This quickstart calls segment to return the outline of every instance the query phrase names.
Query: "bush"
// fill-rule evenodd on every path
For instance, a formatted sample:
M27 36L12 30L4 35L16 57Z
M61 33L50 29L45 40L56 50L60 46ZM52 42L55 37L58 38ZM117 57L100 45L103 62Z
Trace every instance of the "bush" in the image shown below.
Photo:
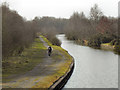
M60 46L61 44L61 42L55 37L54 37L50 40L53 45L55 45Z
M115 39L111 41L110 44L113 45L120 45L120 39Z
M100 48L101 42L99 35L97 35L93 36L93 37L89 39L88 44L88 46L96 48Z
M110 42L115 38L107 34L102 34L100 35L101 43L108 43Z
M110 42L111 45L115 45L116 40L115 39Z
M66 34L67 39L70 40L78 40L78 39L77 35L76 35L72 33L67 33L69 34Z
M115 44L115 41L111 41L115 38L111 35L105 34L97 34L95 35L91 38L89 40L88 45L92 47L98 47L99 48L102 43L107 43L111 42L111 44Z
M115 47L114 51L119 54L120 54L120 45L115 45Z

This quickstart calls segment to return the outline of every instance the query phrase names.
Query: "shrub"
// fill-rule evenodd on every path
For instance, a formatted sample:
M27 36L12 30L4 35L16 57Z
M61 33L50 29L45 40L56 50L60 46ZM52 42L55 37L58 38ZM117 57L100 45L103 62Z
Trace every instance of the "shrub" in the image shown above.
M120 45L115 45L115 47L114 51L119 54L120 54Z
M50 40L53 45L55 45L60 46L61 44L61 42L55 37L54 37Z
M115 45L116 40L115 39L110 42L111 45Z
M97 35L93 36L93 37L89 39L88 43L88 47L89 46L97 48L100 48L101 42L99 35Z
M108 35L108 34L101 34L100 33L93 36L93 37L90 38L88 43L89 46L91 46L91 47L98 47L98 49L102 43L108 43L111 42L111 44L115 44L115 40L113 40L115 38L112 35ZM113 41L112 41L113 40Z

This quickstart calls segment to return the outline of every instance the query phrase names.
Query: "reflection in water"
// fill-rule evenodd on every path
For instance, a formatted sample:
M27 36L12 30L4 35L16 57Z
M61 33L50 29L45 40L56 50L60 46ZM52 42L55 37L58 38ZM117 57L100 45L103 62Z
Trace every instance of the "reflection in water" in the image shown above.
M66 39L65 36L66 35L57 35L57 37L62 43L61 47L68 51L74 58L75 60L75 68L73 73L67 84L66 83L65 88L117 88L118 86L118 55L114 54L113 52L100 50L90 48L90 47L83 46L77 45L71 41Z

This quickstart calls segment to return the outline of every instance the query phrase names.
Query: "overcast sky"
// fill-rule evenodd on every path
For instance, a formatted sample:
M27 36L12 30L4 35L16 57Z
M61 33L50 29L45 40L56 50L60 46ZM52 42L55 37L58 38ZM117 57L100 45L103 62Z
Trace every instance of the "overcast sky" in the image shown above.
M29 20L34 18L36 16L41 16L39 17L46 16L51 16L59 18L59 17L62 18L69 18L73 13L73 12L77 11L79 12L83 11L87 17L88 15L89 17L89 12L91 7L95 4L98 4L99 7L104 14L104 15L108 16L112 16L117 17L118 15L118 1L120 0L2 0L3 3L4 1L8 2L10 8L17 11L19 14Z

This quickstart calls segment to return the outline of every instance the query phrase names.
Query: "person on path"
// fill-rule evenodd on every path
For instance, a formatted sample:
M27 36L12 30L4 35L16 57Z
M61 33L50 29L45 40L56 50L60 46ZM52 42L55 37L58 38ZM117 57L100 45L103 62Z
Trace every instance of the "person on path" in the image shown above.
M48 56L50 56L52 52L52 47L50 45L48 48Z

